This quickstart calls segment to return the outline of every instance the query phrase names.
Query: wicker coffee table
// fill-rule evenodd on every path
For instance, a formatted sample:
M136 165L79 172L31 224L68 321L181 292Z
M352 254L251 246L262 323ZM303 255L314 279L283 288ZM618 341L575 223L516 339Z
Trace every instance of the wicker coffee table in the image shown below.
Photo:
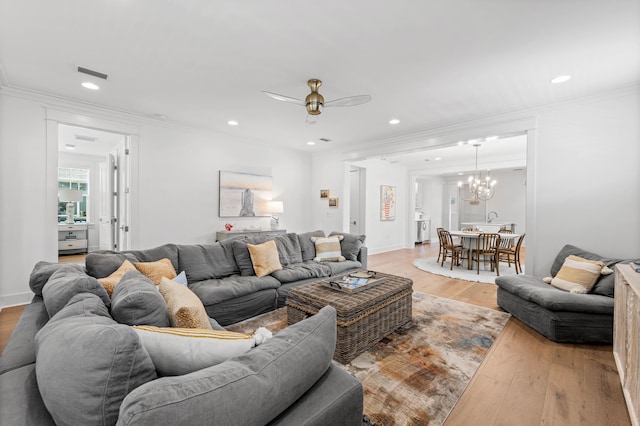
M337 342L333 359L345 364L397 329L411 324L412 298L412 280L388 274L377 273L377 277L386 277L386 282L356 294L348 294L322 286L320 281L296 287L291 290L286 301L289 326L315 314L326 305L332 305L337 311Z

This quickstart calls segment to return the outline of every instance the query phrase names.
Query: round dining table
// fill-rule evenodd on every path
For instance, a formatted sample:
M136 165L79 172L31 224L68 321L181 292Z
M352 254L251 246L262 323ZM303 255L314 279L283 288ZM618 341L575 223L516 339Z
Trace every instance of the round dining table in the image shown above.
M461 243L463 247L473 251L477 246L477 240L481 234L482 235L490 232L476 231L449 231L451 236L455 236L460 238ZM510 233L497 233L500 235L501 247L509 247L513 246L514 242L520 237L520 234ZM468 262L468 269L472 269L471 262ZM508 241L508 245L505 245L504 241Z

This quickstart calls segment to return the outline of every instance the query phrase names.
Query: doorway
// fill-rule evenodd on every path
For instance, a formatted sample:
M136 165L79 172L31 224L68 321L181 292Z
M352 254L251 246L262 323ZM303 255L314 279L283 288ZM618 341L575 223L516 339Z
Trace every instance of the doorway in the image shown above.
M130 235L131 177L131 136L123 133L57 122L58 177L63 170L84 170L82 185L83 191L83 209L71 218L64 221L68 223L81 223L86 231L79 234L87 238L86 251L103 250L125 250L130 248ZM61 188L67 184L58 178L58 187Z
M349 220L349 233L359 235L365 234L365 230L366 194L366 170L367 169L355 166L351 166L350 173L350 187Z

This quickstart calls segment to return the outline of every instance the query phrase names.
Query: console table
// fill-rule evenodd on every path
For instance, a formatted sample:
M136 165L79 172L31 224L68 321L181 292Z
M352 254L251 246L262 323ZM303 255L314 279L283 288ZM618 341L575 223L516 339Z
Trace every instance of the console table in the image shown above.
M58 248L59 254L83 253L88 251L88 223L76 223L74 224L58 224Z
M286 233L286 229L256 229L254 230L242 230L220 231L216 231L216 241L220 241L228 239L235 239L239 238L246 239L252 237L271 237L282 234Z
M630 265L616 265L615 275L613 353L620 378L631 421L634 426L640 426L640 323L640 273L636 273Z

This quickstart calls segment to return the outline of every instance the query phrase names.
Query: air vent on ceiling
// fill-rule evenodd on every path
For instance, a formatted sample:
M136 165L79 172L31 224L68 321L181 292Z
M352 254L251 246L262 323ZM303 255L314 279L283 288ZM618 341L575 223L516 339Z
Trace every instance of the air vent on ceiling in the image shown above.
M320 141L326 142L330 142L332 140L325 138L319 138Z
M93 137L80 135L75 135L75 139L81 141L95 142L97 139L97 137Z
M106 80L108 76L107 74L102 73L92 70L78 66L77 70L78 72L93 76L99 78Z

